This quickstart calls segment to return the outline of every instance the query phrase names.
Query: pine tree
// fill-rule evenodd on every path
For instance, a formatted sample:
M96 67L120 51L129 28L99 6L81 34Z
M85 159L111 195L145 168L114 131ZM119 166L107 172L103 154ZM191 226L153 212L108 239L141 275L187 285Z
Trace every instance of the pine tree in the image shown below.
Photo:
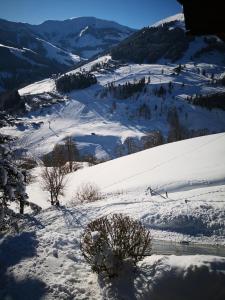
M11 151L9 145L10 137L0 134L0 230L8 227L8 226L11 221L8 208L11 202L18 202L19 204L21 215L24 211L24 206L28 204L27 198L28 197L25 191L25 183L23 174L21 170L17 166L13 160Z

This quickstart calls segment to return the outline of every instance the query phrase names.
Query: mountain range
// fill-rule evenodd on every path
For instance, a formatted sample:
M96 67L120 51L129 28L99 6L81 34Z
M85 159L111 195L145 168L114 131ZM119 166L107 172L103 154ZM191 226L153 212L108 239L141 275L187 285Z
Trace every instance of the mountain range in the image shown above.
M54 73L64 72L75 66L79 62L99 53L113 46L134 32L135 30L111 21L102 20L92 17L80 17L62 21L47 21L39 25L33 25L22 23L0 20L0 86L2 90L14 88L38 80L42 79Z

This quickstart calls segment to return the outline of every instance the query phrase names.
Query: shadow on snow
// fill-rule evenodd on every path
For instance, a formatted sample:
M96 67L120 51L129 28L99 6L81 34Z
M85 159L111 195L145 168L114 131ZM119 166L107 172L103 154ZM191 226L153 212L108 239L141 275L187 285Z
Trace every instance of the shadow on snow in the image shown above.
M35 257L37 254L36 249L38 245L38 242L36 238L36 234L33 232L25 232L14 236L10 235L5 237L0 240L0 299L5 300L35 300L42 299L46 292L46 287L45 283L38 279L29 277L29 274L22 274L22 279L18 279L10 270L10 267L12 267L19 263L23 264L23 261L27 258Z

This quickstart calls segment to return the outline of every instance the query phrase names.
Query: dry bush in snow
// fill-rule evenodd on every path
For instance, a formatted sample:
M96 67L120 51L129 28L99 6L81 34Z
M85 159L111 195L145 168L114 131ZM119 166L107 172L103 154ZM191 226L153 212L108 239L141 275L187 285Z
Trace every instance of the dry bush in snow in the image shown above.
M102 217L91 222L87 226L81 238L81 251L87 262L90 264L93 271L99 273L106 273L110 278L118 274L125 262L134 265L140 260L143 259L146 249L151 247L151 238L150 233L139 221L131 219L129 216L125 216L121 214L115 214L111 216Z
M102 199L102 196L99 188L96 184L92 183L84 183L78 187L76 191L75 196L72 202L75 203L93 202L97 200Z

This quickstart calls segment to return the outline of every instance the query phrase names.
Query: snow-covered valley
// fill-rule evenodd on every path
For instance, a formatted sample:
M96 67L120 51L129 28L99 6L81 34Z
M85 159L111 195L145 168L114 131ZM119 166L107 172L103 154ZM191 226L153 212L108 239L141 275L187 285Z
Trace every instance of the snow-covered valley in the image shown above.
M219 82L224 79L225 67L223 44L215 37L197 37L189 40L184 34L184 19L183 14L178 14L155 24L147 29L152 39L154 30L160 45L160 35L172 34L171 38L175 38L178 31L184 40L182 46L185 50L178 52L176 61L167 58L167 54L163 52L155 63L136 63L125 59L114 60L115 51L120 52L120 47L130 47L125 44L136 37L134 35L124 41L110 53L99 57L65 74L70 77L80 72L90 72L96 77L97 83L84 89L67 92L59 91L56 86L57 80L63 76L56 76L34 83L19 90L19 94L25 102L26 111L14 127L4 128L2 132L20 137L18 147L22 146L29 156L40 157L44 154L51 152L56 143L62 143L66 136L72 136L82 156L92 155L99 160L106 160L142 150L146 148L145 142L153 132L159 132L166 143L171 133L171 113L175 116L181 137L172 141L225 131L225 114L222 104L225 87ZM117 89L127 89L128 85L134 84L144 79L145 83L142 89L135 93L121 96ZM216 97L220 97L221 106L205 106L203 101L207 102L207 97L215 98L214 102L219 101ZM136 33L142 43L141 36L146 34L145 30ZM169 46L173 46L171 41ZM215 49L210 45L214 45Z
M66 95L57 95L63 102L29 112L21 120L24 124L20 130L20 126L4 128L3 132L19 137L19 148L21 144L31 155L38 157L51 151L56 143L61 143L66 136L73 136L81 153L94 155L99 159L108 159L127 154L124 143L127 138L131 138L137 151L143 149L141 138L153 131L160 131L166 140L169 132L168 115L169 111L175 108L178 112L180 123L195 135L223 132L225 128L225 114L223 110L219 109L210 110L199 106L191 105L186 98L198 94L205 94L224 93L225 88L211 85L209 77L196 73L197 68L201 68L207 72L217 72L218 78L224 72L224 68L216 65L200 64L196 67L190 62L180 75L174 76L175 65L140 65L132 64L121 67L112 72L106 73L96 72L98 84L80 91L74 91ZM151 77L151 82L147 85L146 90L125 100L119 100L111 95L103 96L104 90L106 84L113 81L118 85L128 81L139 80L144 77ZM34 99L40 96L54 99L55 88L54 79L47 79L19 90L21 95L28 95ZM154 90L162 86L167 89L171 81L174 89L163 97L154 96ZM139 114L140 108L144 105L148 105L150 112L150 116L146 117ZM88 70L97 61L84 66ZM103 61L108 60L110 56L102 57ZM34 123L41 125L33 128ZM52 93L53 97L46 94ZM119 156L118 152L122 152Z

